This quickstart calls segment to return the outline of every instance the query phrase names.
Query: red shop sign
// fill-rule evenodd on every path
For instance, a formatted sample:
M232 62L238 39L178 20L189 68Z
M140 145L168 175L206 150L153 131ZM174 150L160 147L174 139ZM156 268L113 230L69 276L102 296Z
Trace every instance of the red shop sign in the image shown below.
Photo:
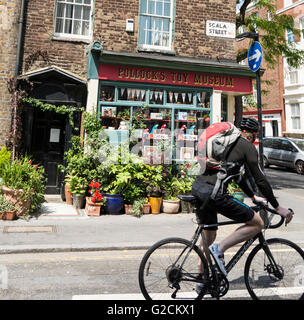
M212 88L217 90L248 93L252 93L252 82L251 78L226 75L221 75L201 73L167 70L154 69L123 66L101 64L99 67L99 79L104 80L120 81L135 82L156 84L173 85L181 86L202 87Z

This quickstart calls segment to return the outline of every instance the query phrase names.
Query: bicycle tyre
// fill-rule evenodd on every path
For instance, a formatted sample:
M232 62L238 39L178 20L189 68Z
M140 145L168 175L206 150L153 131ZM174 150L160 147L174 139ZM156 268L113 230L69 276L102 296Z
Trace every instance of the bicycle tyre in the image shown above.
M264 251L262 244L258 244L251 252L246 260L244 276L245 283L248 291L253 300L289 300L304 300L303 274L304 270L304 252L299 246L289 240L276 238L266 240L266 241L277 265L282 274L282 280L275 275L268 258Z
M185 239L179 238L166 238L154 244L144 255L140 264L138 278L141 291L146 300L168 300L172 298L172 294L176 289L169 286L173 284L169 281L175 271L173 264L176 259L182 252L181 248L187 252L191 245L191 242ZM196 246L194 246L191 255L188 257L182 270L182 276L188 277L187 281L183 281L178 282L180 289L178 291L175 299L187 299L200 300L204 296L205 292L198 294L195 292L197 281L194 280L201 276L202 278L207 280L209 276L209 271L206 259L202 251ZM199 274L198 269L199 258L201 262L204 270L203 274Z

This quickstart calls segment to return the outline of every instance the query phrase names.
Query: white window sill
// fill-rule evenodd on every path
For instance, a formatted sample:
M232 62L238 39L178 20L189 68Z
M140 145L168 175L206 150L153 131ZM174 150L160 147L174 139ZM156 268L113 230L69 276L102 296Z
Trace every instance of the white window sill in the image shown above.
M138 52L153 52L167 54L172 55L176 55L176 52L172 50L168 49L160 48L147 48L139 46L138 47Z
M60 41L70 42L87 43L87 44L91 43L91 38L87 37L83 37L79 36L79 37L72 36L70 37L66 35L53 35L51 38L51 40Z

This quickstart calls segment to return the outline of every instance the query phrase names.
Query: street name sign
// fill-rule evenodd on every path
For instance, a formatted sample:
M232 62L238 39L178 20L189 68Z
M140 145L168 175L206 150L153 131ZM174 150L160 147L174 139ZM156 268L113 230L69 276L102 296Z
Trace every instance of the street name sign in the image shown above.
M263 53L262 48L259 42L258 41L254 41L251 45L248 51L248 65L251 70L255 72L256 71L259 69L261 64L262 60Z

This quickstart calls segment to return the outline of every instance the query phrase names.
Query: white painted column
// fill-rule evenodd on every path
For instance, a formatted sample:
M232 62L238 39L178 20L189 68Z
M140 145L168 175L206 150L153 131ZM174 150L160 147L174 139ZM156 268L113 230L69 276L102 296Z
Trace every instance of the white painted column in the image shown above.
M92 79L88 80L88 93L87 98L86 111L90 113L92 113L97 112L98 94L98 88L99 80L97 79Z
M213 93L212 109L211 113L212 121L213 123L222 121L221 120L221 91L218 91L214 90Z
M235 106L235 96L231 95L228 95L228 99L227 104L228 104L227 117L227 121L232 122L230 123L234 123L234 120L235 116L234 118Z

